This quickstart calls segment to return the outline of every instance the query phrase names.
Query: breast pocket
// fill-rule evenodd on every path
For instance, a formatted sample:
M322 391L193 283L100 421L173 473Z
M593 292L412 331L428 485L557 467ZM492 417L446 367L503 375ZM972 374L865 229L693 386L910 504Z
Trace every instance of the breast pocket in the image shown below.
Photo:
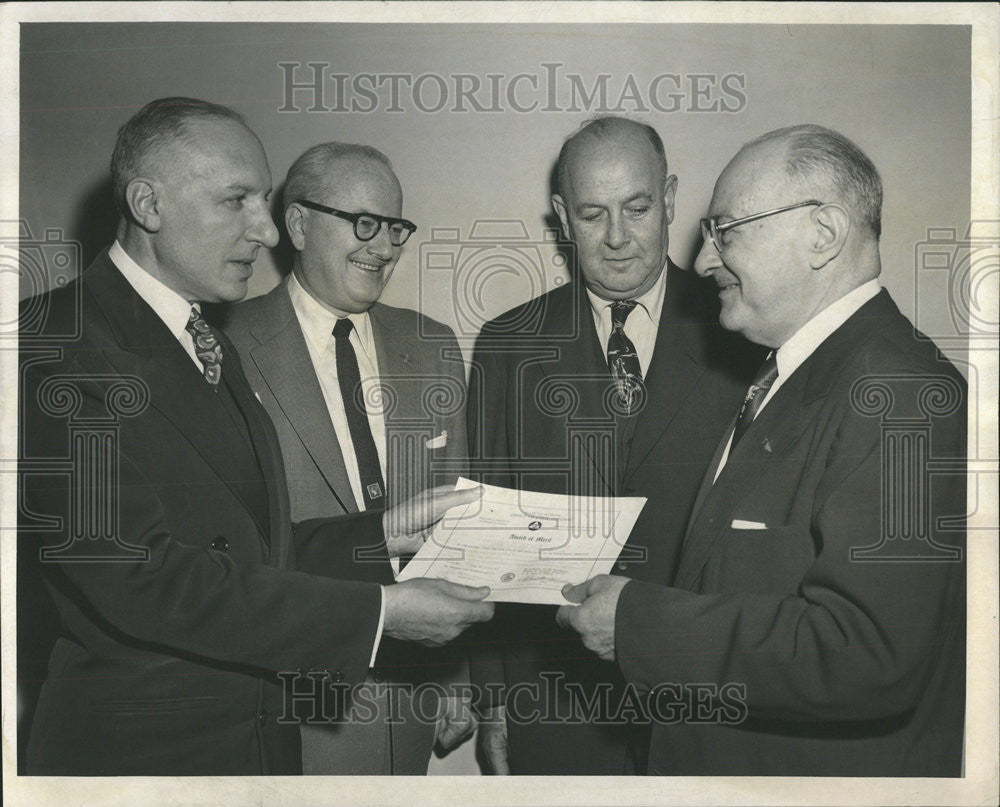
M783 525L785 526L758 528L732 527L726 530L718 557L717 570L719 589L747 593L770 594L794 594L804 574L815 559L814 545L808 525Z

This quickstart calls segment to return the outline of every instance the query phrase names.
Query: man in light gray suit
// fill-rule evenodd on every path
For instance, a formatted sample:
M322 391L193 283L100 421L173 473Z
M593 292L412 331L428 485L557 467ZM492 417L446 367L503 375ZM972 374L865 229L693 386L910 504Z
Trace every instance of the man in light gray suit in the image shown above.
M366 146L327 142L306 150L290 168L284 191L284 221L295 252L291 274L269 293L233 308L225 328L239 351L248 380L276 426L287 476L293 521L388 507L435 485L453 483L467 462L464 365L451 328L413 311L377 302L415 225L402 218L402 189L385 154ZM345 719L302 726L304 774L424 774L435 739L447 749L472 732L474 719L454 698L437 702L440 682L453 676L458 665L454 650L413 648L387 642L370 673L363 701L374 706ZM372 579L391 584L402 559L392 558L392 569L374 560L370 568Z

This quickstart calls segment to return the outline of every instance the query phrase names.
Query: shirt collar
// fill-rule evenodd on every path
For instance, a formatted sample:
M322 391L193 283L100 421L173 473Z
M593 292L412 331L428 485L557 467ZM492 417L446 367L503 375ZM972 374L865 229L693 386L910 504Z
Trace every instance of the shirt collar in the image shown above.
M370 318L367 311L361 313L339 314L331 311L313 297L302 285L293 272L289 277L288 290L292 304L306 339L318 350L325 350L333 339L332 332L337 320L347 316L352 322L361 347L368 356L374 355L374 348Z
M638 306L632 311L642 310L654 326L658 326L664 296L667 271L668 271L666 263L657 280L649 290L635 300ZM607 317L610 324L610 308L614 301L604 299L592 291L589 287L585 287L593 313L599 319Z
M108 251L108 256L135 291L154 311L178 340L183 340L193 304L185 299L146 271L133 260L116 239Z
M878 294L881 287L877 279L872 279L848 293L815 315L778 349L775 357L780 378L784 379L791 375L821 344L867 302Z

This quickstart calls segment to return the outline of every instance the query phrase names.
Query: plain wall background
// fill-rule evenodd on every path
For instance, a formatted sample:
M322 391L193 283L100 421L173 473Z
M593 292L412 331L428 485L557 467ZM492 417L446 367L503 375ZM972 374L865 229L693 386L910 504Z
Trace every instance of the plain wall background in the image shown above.
M20 215L37 241L51 228L82 244L85 263L114 236L106 172L117 129L137 109L152 98L184 94L230 105L245 114L267 149L276 189L295 156L314 143L330 140L370 143L391 157L404 189L404 214L421 227L408 243L382 299L418 309L455 327L467 351L481 322L564 281L568 275L542 230L552 226L550 173L561 142L583 121L601 112L595 100L585 109L545 113L547 63L558 63L557 105L564 109L570 102L569 74L577 75L588 92L602 73L610 74L608 106L613 106L631 74L645 97L650 80L662 73L680 74L684 96L677 111L625 113L656 127L665 141L671 171L680 177L670 251L675 262L689 267L700 242L697 221L705 212L716 176L744 141L774 128L808 121L833 127L855 140L877 164L886 187L882 238L883 280L901 307L928 334L939 338L954 332L949 299L965 292L948 286L948 272L918 271L928 227L967 230L970 198L970 29L961 26L589 25L449 25L120 23L23 25L21 39L21 162ZM398 112L392 112L386 85L373 112L310 112L311 93L296 93L297 112L278 112L286 101L283 62L297 63L296 81L312 78L306 62L328 63L327 73L438 74L449 84L449 102L441 112L421 112L404 87ZM487 74L500 74L506 83L519 72L537 76L539 91L520 83L520 102L539 100L539 109L528 114L513 110L502 94L498 112L454 111L454 74L476 74L485 86L477 96L490 104ZM524 250L466 243L476 220L521 221L529 237ZM283 244L274 256L262 252L250 284L250 297L268 291L280 278ZM718 89L722 75L741 74L746 102L738 112L688 112L692 105L739 104ZM690 89L693 74L715 74L713 96L695 100ZM462 240L442 247L432 229L455 229ZM424 81L424 107L437 105L436 82ZM964 353L962 338L942 344L955 359ZM326 81L324 103L335 105L335 83ZM661 83L661 104L676 87ZM436 267L451 254L454 271ZM36 290L22 283L22 296Z

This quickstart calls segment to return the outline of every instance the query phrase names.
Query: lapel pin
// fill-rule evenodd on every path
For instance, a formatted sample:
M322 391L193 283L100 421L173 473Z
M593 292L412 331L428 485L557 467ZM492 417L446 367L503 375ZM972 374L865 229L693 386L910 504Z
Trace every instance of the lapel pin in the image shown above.
M772 447L767 437L764 437L762 444L763 450L767 453L772 453Z

